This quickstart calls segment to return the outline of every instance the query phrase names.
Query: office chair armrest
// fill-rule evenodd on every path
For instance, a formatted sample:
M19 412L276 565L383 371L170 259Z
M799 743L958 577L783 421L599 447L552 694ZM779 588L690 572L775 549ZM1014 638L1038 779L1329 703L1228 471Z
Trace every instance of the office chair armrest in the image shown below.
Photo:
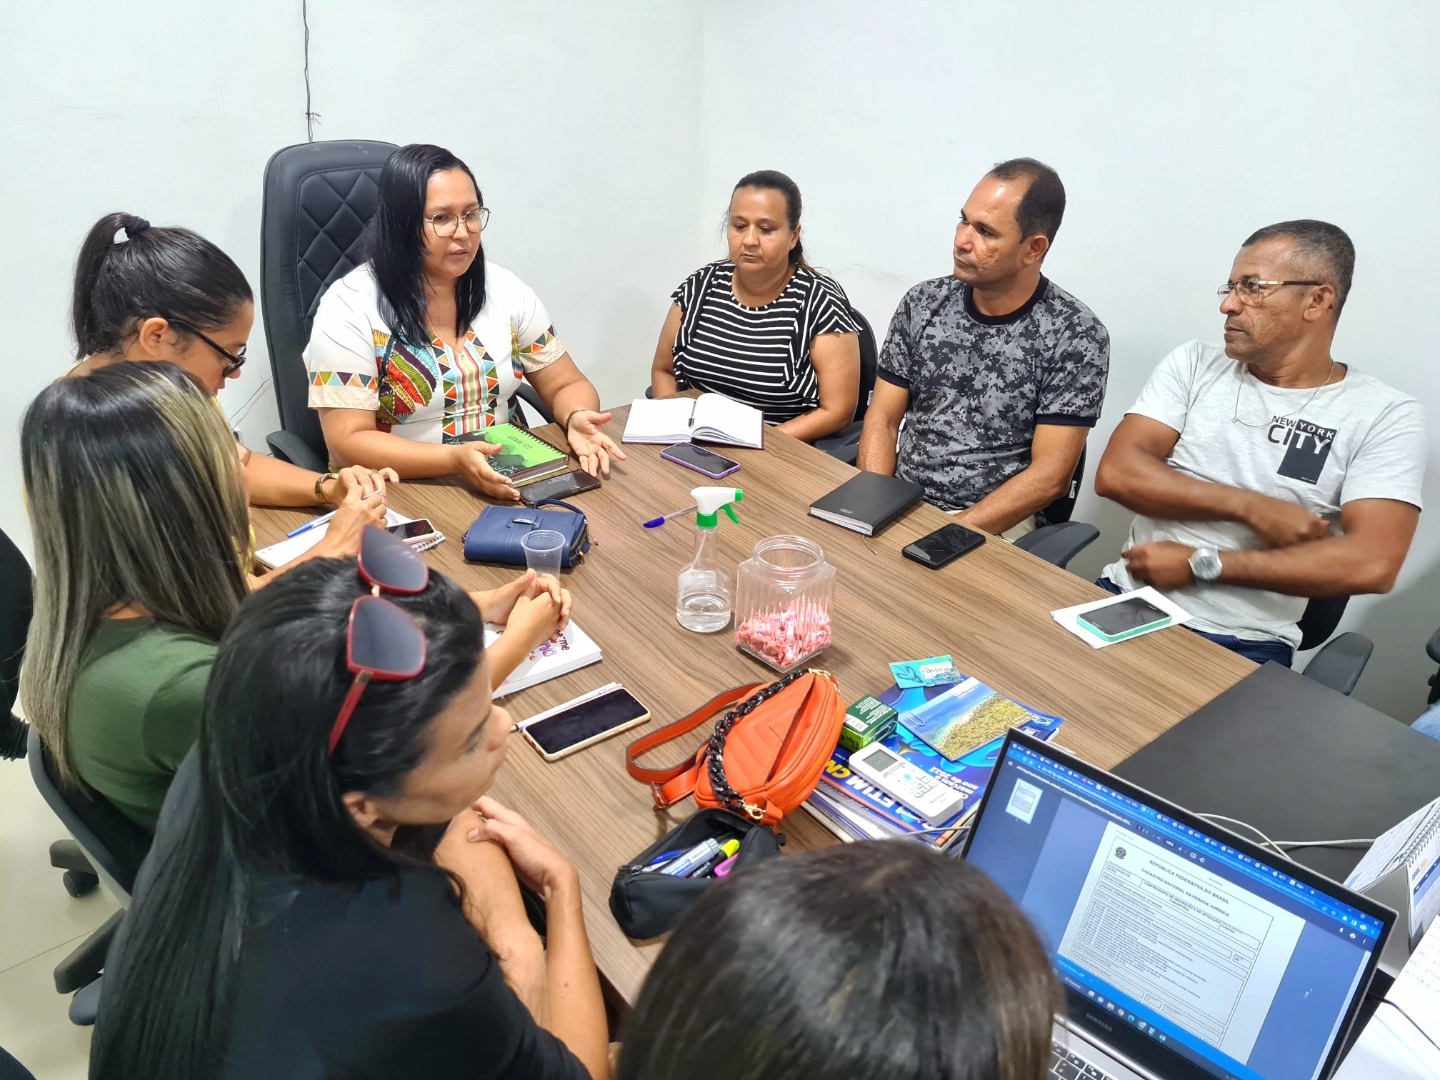
M275 457L309 471L323 473L328 471L328 463L322 460L306 442L295 433L282 430L268 434L266 441Z
M103 975L80 989L73 997L68 1010L68 1018L74 1026L93 1026L96 1021L102 991Z
M1099 536L1099 528L1087 523L1072 521L1040 527L1015 541L1013 545L1063 569L1067 567L1070 560Z
M1440 629L1437 629L1426 644L1426 652L1430 659L1440 665Z
M519 398L541 416L545 423L552 424L557 422L554 414L544 402L537 391L527 382L522 382L515 396Z
M125 915L125 910L121 909L112 914L103 924L56 966L53 975L56 991L62 994L70 993L95 981L102 971L111 942Z
M1303 673L1307 677L1347 696L1351 694L1366 666L1374 648L1373 642L1366 636L1353 632L1346 632L1333 638L1316 651L1308 663Z
M858 446L863 426L863 421L855 421L833 435L816 440L814 444L816 448L850 465L855 465L858 455Z

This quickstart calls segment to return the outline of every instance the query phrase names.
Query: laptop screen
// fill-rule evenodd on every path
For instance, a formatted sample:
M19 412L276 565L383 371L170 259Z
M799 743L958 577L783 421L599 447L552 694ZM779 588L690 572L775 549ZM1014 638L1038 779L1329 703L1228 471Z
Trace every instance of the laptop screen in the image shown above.
M964 855L1015 899L1042 934L1067 994L1072 1019L1110 1046L1161 1073L1241 1080L1316 1080L1335 1057L1394 915L1361 897L1037 740L1014 732L1008 737Z

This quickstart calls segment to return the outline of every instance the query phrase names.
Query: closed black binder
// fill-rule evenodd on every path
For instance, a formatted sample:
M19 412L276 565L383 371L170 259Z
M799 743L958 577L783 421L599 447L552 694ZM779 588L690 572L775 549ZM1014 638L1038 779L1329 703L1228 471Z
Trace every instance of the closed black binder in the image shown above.
M917 483L877 473L861 472L825 496L811 504L809 511L811 515L868 536L876 534L923 499L923 488Z

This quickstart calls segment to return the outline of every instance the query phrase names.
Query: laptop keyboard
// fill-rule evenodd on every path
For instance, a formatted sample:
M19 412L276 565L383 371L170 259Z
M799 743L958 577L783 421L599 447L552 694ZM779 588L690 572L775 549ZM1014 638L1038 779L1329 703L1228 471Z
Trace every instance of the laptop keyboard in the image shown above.
M1090 1063L1072 1050L1063 1047L1058 1043L1052 1043L1052 1056L1048 1077L1054 1080L1114 1080L1113 1076Z

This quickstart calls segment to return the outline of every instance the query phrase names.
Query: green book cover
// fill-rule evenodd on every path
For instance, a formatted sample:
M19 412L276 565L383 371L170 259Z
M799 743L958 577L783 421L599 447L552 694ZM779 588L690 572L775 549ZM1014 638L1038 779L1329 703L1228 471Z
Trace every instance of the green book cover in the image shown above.
M537 481L566 471L569 464L568 455L525 429L509 423L501 423L473 433L466 441L481 441L502 446L502 452L487 459L491 468L517 485Z

